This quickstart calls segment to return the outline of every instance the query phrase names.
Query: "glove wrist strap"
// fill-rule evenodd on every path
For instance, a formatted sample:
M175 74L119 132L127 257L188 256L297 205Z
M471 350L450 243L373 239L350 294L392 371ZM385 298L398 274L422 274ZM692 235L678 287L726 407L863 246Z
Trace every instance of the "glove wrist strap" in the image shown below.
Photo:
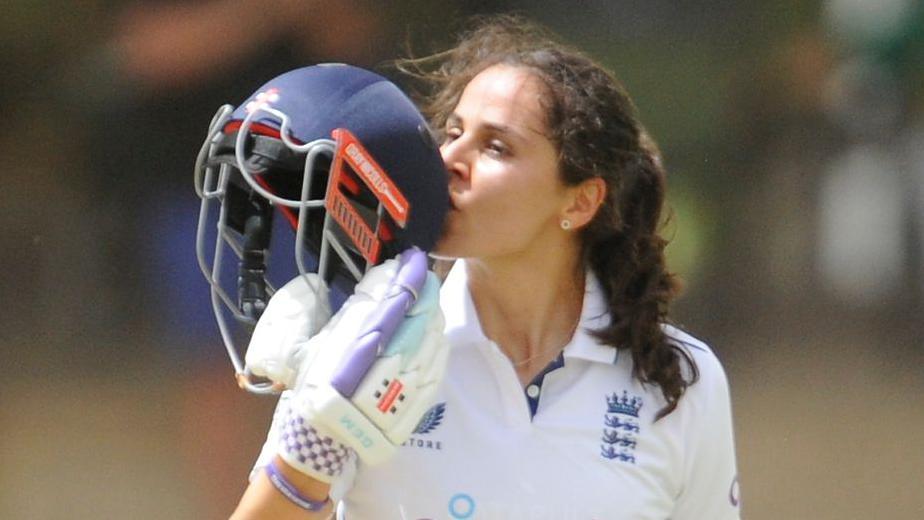
M315 501L303 496L293 484L285 478L276 465L274 460L264 467L269 480L276 489L291 502L299 507L308 511L315 512L321 511L329 504L330 500L327 496L323 501Z

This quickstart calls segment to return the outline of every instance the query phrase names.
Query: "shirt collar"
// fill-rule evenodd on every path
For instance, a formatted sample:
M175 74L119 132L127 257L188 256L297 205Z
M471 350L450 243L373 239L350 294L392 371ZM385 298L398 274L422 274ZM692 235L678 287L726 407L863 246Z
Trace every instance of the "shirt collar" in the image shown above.
M467 276L464 261L460 259L455 261L441 288L440 297L441 308L444 314L445 322L444 330L451 345L482 343L488 341L482 330L467 284Z
M618 351L615 347L603 344L593 336L591 332L602 329L610 323L610 317L606 305L606 299L602 287L593 272L587 270L585 276L585 289L581 315L579 324L571 340L564 350L564 358L578 358L590 361L608 364L616 363Z
M566 346L563 353L565 360L573 358L608 364L615 364L618 353L617 348L602 344L592 335L592 331L600 329L609 324L610 318L607 311L604 293L597 277L588 270L585 277L585 292L579 324L571 340ZM488 341L481 328L467 285L467 274L463 260L457 260L445 280L441 289L441 305L446 322L445 331L452 345L479 343Z

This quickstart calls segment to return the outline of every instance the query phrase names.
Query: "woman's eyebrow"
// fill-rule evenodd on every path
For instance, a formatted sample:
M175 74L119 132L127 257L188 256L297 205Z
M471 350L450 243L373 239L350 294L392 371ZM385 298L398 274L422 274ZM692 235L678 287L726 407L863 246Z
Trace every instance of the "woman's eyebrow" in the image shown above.
M488 122L483 123L483 127L495 133L504 134L511 134L517 136L520 134L517 130L510 126L498 123Z
M548 138L547 134L530 126L520 125L509 125L487 121L482 123L482 126L488 131L495 134L512 137L516 140L525 142L529 142L533 135Z
M489 121L485 121L480 123L481 128L486 131L497 134L509 135L518 138L522 139L526 137L523 133L516 128L512 126L500 123ZM454 126L463 124L463 119L459 115L454 113L448 116L446 121L447 125L452 125Z

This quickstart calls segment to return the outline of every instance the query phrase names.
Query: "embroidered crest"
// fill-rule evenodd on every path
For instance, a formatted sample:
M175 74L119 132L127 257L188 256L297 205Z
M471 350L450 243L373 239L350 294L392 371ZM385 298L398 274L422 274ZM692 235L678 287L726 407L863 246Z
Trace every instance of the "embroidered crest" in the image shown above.
M415 434L426 434L436 429L442 422L444 415L446 406L446 402L441 402L430 408L423 416L413 432Z
M266 91L258 93L252 101L248 102L245 106L245 112L250 113L258 109L269 105L278 101L279 99L279 92L277 88L271 88Z
M642 398L638 396L629 397L628 392L624 390L621 396L615 392L606 397L607 404L601 441L601 456L605 458L635 464L635 450L637 446L637 435L641 432L638 420L639 412L643 404Z

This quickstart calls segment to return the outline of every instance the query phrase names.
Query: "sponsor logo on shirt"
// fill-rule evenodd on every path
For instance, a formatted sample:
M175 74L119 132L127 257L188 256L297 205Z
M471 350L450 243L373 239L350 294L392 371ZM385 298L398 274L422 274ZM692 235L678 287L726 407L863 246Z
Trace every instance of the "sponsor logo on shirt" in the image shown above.
M730 504L734 507L738 507L740 503L740 489L737 475L736 474L732 481L729 492L729 500Z
M441 424L443 420L446 408L446 403L442 402L436 404L425 413L414 430L412 436L402 445L417 448L441 450L442 446L441 441L429 438L429 434L438 428Z
M472 497L464 493L459 493L450 498L449 504L449 512L453 519L466 519L472 517L476 509L475 501Z
M456 492L447 501L447 512L450 520L463 520L485 518L528 518L532 520L588 520L587 512L580 510L580 506L567 504L551 505L546 503L520 502L511 499L489 500L476 499L473 495L465 492ZM444 515L408 516L402 508L402 518L414 518L418 520L431 520L448 518ZM590 516L589 520L598 520L598 517Z
M629 396L627 391L623 389L622 396L615 392L606 397L606 412L604 416L604 426L601 441L601 456L607 459L619 461L632 464L636 464L635 453L640 428L638 416L644 400L639 396Z

